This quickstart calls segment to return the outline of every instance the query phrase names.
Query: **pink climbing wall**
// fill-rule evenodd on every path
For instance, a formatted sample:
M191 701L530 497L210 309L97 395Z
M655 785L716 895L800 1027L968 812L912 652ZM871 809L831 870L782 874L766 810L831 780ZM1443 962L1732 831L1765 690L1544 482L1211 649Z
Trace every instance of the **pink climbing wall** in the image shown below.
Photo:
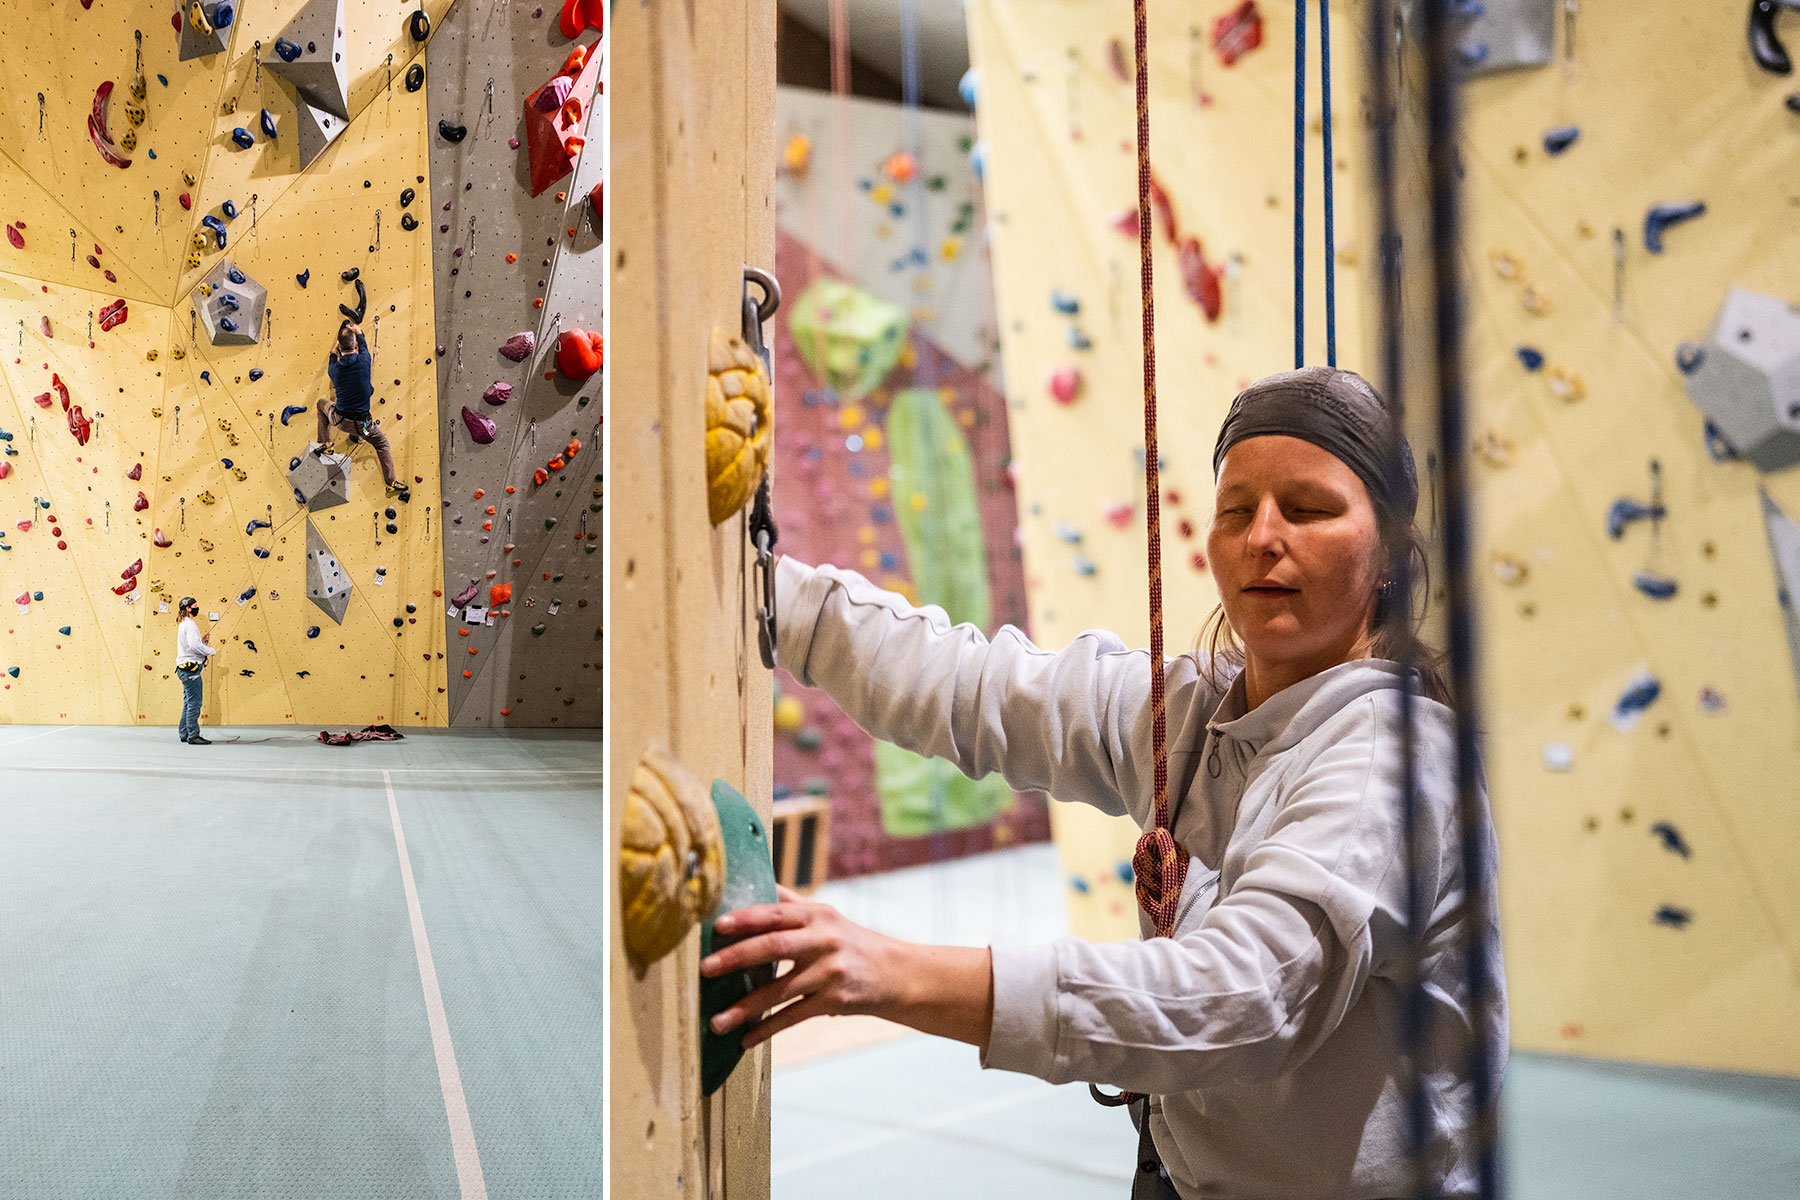
M970 447L988 563L992 629L1026 623L1024 579L1016 542L1017 513L1007 471L1010 456L1004 398L979 364L960 363L915 329L910 341L913 352L860 404L841 403L814 377L794 346L785 316L778 314L774 344L777 430L772 493L782 552L812 563L828 562L858 570L876 582L906 593L911 585L899 527L884 514L889 463L885 440L867 437L868 428L883 428L887 398L903 388L928 385L942 389ZM818 745L807 749L810 738L778 733L773 747L776 796L805 794L810 788L827 787L833 807L830 876L857 875L954 857L1050 836L1045 799L1038 793L1016 796L1012 809L990 823L918 838L894 838L883 832L875 781L874 742L821 691L802 687L785 671L777 671L782 696L798 698L805 712L798 733L816 732ZM776 271L790 305L819 272L834 274L802 241L784 232L778 236Z

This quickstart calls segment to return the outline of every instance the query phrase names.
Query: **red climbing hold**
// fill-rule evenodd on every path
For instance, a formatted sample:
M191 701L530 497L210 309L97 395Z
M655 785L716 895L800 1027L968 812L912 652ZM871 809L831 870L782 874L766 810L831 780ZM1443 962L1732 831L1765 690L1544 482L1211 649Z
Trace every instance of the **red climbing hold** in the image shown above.
M1232 67L1242 56L1262 45L1263 23L1254 0L1244 0L1237 7L1215 20L1212 32L1212 44L1223 65Z
M46 392L34 397L34 401L39 407L47 409L51 408L54 403L54 398L51 392Z
M20 231L10 222L6 227L8 240L12 247L21 250L25 248L25 241Z
M184 192L178 197L181 207L185 210L191 210L192 206L191 194Z
M67 386L60 379L59 374L53 373L52 382L53 388L61 400L63 412L69 412L71 403L70 396Z
M559 22L560 29L564 36L571 39L576 38L588 27L603 30L604 8L595 0L564 0Z
M92 419L84 415L81 406L77 405L72 407L68 415L68 423L71 434L75 437L79 445L86 446L91 436Z
M1200 304L1209 323L1216 323L1222 312L1222 268L1211 267L1206 261L1200 239L1190 237L1180 245L1179 259L1185 287L1190 297Z
M132 481L140 481L142 477L142 468L141 464L134 464L133 468L127 473L126 477Z
M151 504L143 492L139 491L132 510L141 512L149 508Z
M104 331L109 331L121 324L128 318L129 312L124 299L119 299L106 306L99 314L100 328Z
M557 340L556 355L557 367L566 378L579 381L589 378L604 365L603 335L592 331L572 329L562 332Z
M4 480L11 472L11 464L4 461L0 461L0 480Z
M167 548L173 545L171 540L166 537L160 528L156 528L153 537L153 544L159 548Z
M144 564L141 557L120 573L120 578L128 580L134 579L142 572Z
M1082 372L1077 367L1066 367L1053 372L1049 379L1049 389L1054 399L1063 404L1071 404L1080 396L1084 382Z
M526 125L532 196L537 196L571 172L574 158L584 143L580 128L587 98L593 93L602 57L588 54L588 47L578 46L571 53L557 77L572 77L565 102L546 113L536 107L547 90L553 95L562 91L562 85L549 81L526 98L523 106Z
M112 593L118 596L124 596L136 589L136 577L131 577L126 579L123 583L111 589Z

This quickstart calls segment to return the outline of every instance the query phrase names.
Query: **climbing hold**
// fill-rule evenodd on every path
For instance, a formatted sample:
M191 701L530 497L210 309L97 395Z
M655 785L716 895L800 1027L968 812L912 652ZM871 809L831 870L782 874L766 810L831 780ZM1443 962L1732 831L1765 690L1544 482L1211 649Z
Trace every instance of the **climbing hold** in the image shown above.
M1581 130L1576 126L1570 125L1553 128L1545 132L1542 139L1545 151L1551 155L1559 155L1578 139Z
M548 481L548 472L543 468L534 469L533 478L534 483L541 486Z
M231 134L231 140L242 149L248 149L254 147L254 137L242 126L234 128Z
M430 34L431 22L428 12L422 7L414 11L409 19L408 28L411 39L416 43L424 43Z
M142 464L135 464L132 468L125 476L132 481L140 481L142 477Z
M264 107L260 112L259 121L261 130L266 138L273 139L277 138L277 120L273 113Z
M303 52L302 48L296 43L284 37L280 37L275 40L274 49L276 54L286 63L291 63L297 60Z
M1754 60L1760 68L1773 74L1786 75L1792 72L1792 62L1786 50L1775 34L1775 17L1781 7L1794 7L1781 0L1752 0L1748 18L1747 36Z
M718 811L708 801L700 780L674 758L656 750L646 750L634 771L622 819L619 881L625 946L640 971L673 950L697 921L712 913L725 882L725 850Z
M512 583L493 585L490 589L489 603L491 608L510 602L513 594Z
M1666 507L1659 502L1651 505L1646 505L1626 497L1620 497L1613 502L1608 511L1607 528L1609 537L1615 540L1621 540L1628 525L1644 519L1660 519L1667 516Z
M252 519L246 526L245 531L246 535L253 535L256 530L271 528L271 521L259 519Z
M1655 574L1641 569L1633 575L1633 584L1639 591L1653 599L1666 600L1674 597L1678 589L1678 582L1670 577Z
M1527 371L1536 372L1542 368L1545 360L1543 353L1532 347L1522 345L1516 348L1515 353L1520 362Z
M1610 719L1613 726L1621 732L1629 732L1644 711L1660 696L1661 683L1645 671L1634 679L1616 702Z
M511 384L501 381L495 381L483 392L482 399L490 405L498 406L506 404L510 399L513 388Z
M415 62L409 66L404 79L406 90L410 93L416 93L423 85L425 72L423 64Z
M571 329L559 334L555 351L557 367L566 378L578 381L587 379L604 365L603 339L599 333L578 329Z
M409 207L415 198L415 190L411 187L406 187L400 195L400 203L403 208Z
M127 169L133 161L120 153L107 128L109 98L114 85L113 81L107 80L97 88L87 120L87 128L91 141L105 162L121 169Z
M771 447L773 414L769 383L761 358L740 338L715 327L710 338L705 398L707 467L710 521L720 525L747 503L764 476Z
M446 120L440 120L438 124L438 130L441 136L451 143L459 143L467 136L467 127L459 125L453 125Z
M464 406L461 411L463 419L471 437L478 444L491 444L497 436L497 425L493 420Z
M1644 219L1643 234L1645 249L1652 253L1660 254L1663 250L1662 233L1672 226L1700 216L1706 211L1706 206L1702 201L1682 204L1659 204L1649 209Z
M1665 904L1659 907L1653 918L1656 923L1678 929L1685 928L1692 920L1691 911L1677 906Z
M144 492L139 491L136 499L133 504L133 511L143 511L149 508L150 504Z
M402 215L400 223L402 228L409 232L416 229L419 223L412 213L408 212Z
M288 425L289 421L293 416L298 415L307 411L307 406L298 404L285 406L280 415L281 423L284 427Z
M173 545L171 540L165 536L160 528L156 528L152 540L154 545L160 548L167 548Z
M248 377L251 382L255 382L264 377L265 372L259 368L253 368L248 373Z
M201 218L201 225L212 230L217 249L224 249L227 243L227 233L222 222L216 217L209 214Z
M522 362L533 353L536 344L535 335L532 331L524 331L513 335L500 347L499 354L513 362Z
M1686 859L1692 858L1692 850L1676 827L1667 821L1662 821L1651 825L1649 832L1659 840L1664 848Z
M1066 367L1053 372L1049 378L1048 385L1051 396L1062 404L1071 404L1080 396L1084 385L1083 372L1077 367Z
M1078 315L1080 311L1079 299L1059 289L1052 289L1050 300L1053 310L1064 315Z
M99 328L103 331L110 331L127 320L129 313L125 300L119 299L103 307L98 314Z
M1211 45L1225 67L1233 66L1243 56L1261 45L1263 36L1263 22L1254 0L1245 0L1240 4L1214 21L1211 33Z
M1571 403L1578 401L1586 395L1585 382L1580 375L1561 366L1552 366L1548 373L1547 380L1550 390L1560 398Z
M353 267L340 273L340 278L345 282L353 282L359 279L360 275L360 267Z
M1702 364L1705 357L1705 350L1703 346L1690 342L1683 342L1677 347L1675 359L1678 369L1685 375L1692 375Z

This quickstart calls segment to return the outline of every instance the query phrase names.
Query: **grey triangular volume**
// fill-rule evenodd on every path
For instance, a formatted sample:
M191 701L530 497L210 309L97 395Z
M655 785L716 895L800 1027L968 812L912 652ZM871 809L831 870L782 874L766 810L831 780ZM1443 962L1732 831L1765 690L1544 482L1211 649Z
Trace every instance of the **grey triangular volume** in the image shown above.
M1796 682L1800 686L1800 527L1763 491L1761 497L1767 536L1778 580L1778 596L1785 625Z
M302 96L297 102L297 115L295 124L300 168L304 169L326 149L347 127L347 121L308 103Z
M225 51L229 28L219 29L215 24L212 33L201 32L191 19L188 5L183 5L179 44L179 61L188 61ZM218 6L225 0L211 0L202 6L209 23L215 22Z
M235 267L230 259L221 259L206 277L207 292L203 295L198 284L190 297L211 343L216 346L256 344L260 338L266 304L266 289ZM231 277L234 269L243 282L234 282ZM225 328L226 320L235 328Z
M353 588L351 581L328 546L309 520L306 527L307 537L306 580L308 598L336 622L341 625Z
M284 28L275 43L266 43L263 65L273 73L289 82L300 95L300 102L322 109L345 121L349 119L347 95L347 68L343 32L343 0L310 0ZM283 42L299 48L297 53L289 62L277 48Z

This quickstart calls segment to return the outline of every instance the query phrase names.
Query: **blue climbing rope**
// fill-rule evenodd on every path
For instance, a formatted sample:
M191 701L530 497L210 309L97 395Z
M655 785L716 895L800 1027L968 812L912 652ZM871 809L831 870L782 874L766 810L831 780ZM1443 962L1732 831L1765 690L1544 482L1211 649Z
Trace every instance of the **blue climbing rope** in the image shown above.
M1324 256L1327 353L1327 363L1334 368L1337 364L1335 325L1335 267L1333 177L1334 170L1331 89L1331 67L1329 11L1330 0L1320 0L1321 24L1321 89L1322 93Z
M1306 84L1305 34L1306 30L1306 0L1296 0L1294 47L1294 173L1293 196L1294 218L1294 366L1296 370L1304 368L1304 308L1305 216L1304 193L1305 143L1304 115Z

